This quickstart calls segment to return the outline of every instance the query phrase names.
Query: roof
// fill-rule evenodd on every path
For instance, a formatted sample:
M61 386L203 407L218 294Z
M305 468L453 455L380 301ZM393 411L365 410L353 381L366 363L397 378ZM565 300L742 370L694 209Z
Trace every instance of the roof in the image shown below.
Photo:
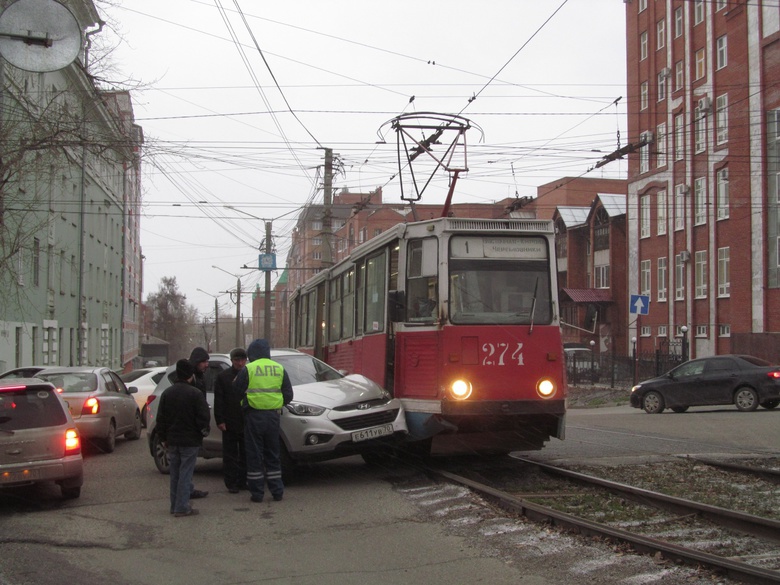
M567 229L585 224L589 214L590 206L584 207L576 206L558 206L557 209L559 215L563 221Z
M603 194L599 193L598 197L601 202L604 209L610 217L614 217L626 214L626 196L617 194Z
M600 302L605 303L609 303L613 302L610 289L583 289L563 288L562 290L573 302L580 303L596 303Z

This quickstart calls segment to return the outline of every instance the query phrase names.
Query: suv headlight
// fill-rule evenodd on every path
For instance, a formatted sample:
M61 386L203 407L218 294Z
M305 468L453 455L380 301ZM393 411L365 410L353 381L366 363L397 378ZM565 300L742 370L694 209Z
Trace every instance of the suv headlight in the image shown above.
M326 410L326 408L293 401L286 405L287 410L293 414L299 416L321 416Z

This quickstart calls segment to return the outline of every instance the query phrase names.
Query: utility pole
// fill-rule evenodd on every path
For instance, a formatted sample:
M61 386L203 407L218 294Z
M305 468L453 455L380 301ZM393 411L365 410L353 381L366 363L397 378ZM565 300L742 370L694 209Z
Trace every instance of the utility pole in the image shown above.
M265 271L265 288L264 311L264 338L270 342L271 338L271 271L267 268ZM265 221L265 228L266 232L265 237L266 246L265 253L270 256L272 252L271 227L272 225L270 221Z
M237 289L236 312L236 321L235 344L236 348L245 346L244 345L241 338L242 323L241 322L241 282L240 278L237 278Z
M322 238L323 244L323 264L327 267L332 265L331 237L332 233L332 191L333 169L333 151L329 148L325 148L324 181L324 201L323 222L322 220L323 230Z

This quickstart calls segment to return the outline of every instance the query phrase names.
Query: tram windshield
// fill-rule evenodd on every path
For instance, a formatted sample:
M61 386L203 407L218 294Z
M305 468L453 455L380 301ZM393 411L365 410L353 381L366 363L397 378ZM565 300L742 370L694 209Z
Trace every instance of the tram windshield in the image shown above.
M549 324L552 319L552 299L550 289L550 272L546 241L540 238L519 237L511 238L464 237L452 238L449 272L449 311L451 323L462 324Z

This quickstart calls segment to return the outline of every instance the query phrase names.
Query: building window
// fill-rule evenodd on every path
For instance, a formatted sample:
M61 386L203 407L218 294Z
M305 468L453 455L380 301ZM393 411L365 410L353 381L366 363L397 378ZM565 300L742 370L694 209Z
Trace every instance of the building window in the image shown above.
M321 246L322 244L322 238L320 237L316 237L312 238L312 245L315 246Z
M40 240L37 238L33 238L32 265L32 282L35 287L40 286Z
M706 54L705 49L698 49L695 54L695 80L699 80L704 78L706 74Z
M719 70L723 68L727 65L727 39L726 34L716 39L716 70Z
M640 263L640 294L645 295L650 295L651 289L651 260L642 260Z
M638 5L638 12L642 12L647 9L647 0L639 0Z
M698 325L696 326L695 335L697 337L707 337L708 332L708 328L707 325Z
M706 111L697 107L694 114L695 126L694 133L695 137L694 144L694 153L703 153L706 149L707 127L707 118Z
M657 101L661 102L666 99L666 81L667 75L666 71L661 71L657 76Z
M684 84L684 70L683 61L681 60L676 62L675 61L674 80L674 91L679 90L683 88Z
M641 326L640 329L640 336L643 337L650 337L651 335L651 327L649 326Z
M728 168L724 167L716 172L717 190L717 219L725 219L729 217L729 191Z
M322 221L320 220L316 220L311 222L311 229L315 231L321 231L323 226Z
M707 294L707 251L696 251L694 268L695 274L695 298L706 298Z
M684 300L685 296L684 294L685 290L685 261L682 254L677 254L675 257L675 300Z
M667 332L668 330L666 325L659 325L658 327L658 331L657 336L660 337L667 337L668 333Z
M718 248L718 297L730 297L730 247Z
M640 109L644 110L648 108L649 96L649 83L645 81L641 84L640 89Z
M706 223L707 201L706 179L703 176L694 180L694 225L702 225Z
M667 233L667 194L665 190L661 190L656 194L657 220L657 235L663 235Z
M640 139L644 144L640 147L639 152L639 173L647 173L650 168L649 159L650 149L650 145L647 133L641 133Z
M684 229L685 225L685 196L688 190L687 186L683 184L679 184L675 186L675 232Z
M657 279L658 293L657 298L659 302L667 300L667 290L668 286L667 281L667 257L659 257L657 260Z
M704 0L694 0L694 25L698 25L704 21Z
M683 114L674 115L674 129L675 151L675 160L679 161L683 160L685 152L684 145L685 134L684 131L684 119Z
M320 251L316 251L312 252L312 259L316 260L320 260L322 259L322 255Z
M662 123L657 126L656 132L655 145L657 159L656 160L656 166L660 168L667 165L667 141L666 124Z
M648 55L648 35L647 31L643 31L640 35L640 60L645 60Z
M716 134L716 140L717 144L725 143L728 139L728 97L726 93L717 97L715 104Z
M640 238L646 238L650 236L650 195L645 195L640 198L640 207L639 211L640 221Z
M665 44L665 38L666 34L665 29L665 21L666 20L662 19L657 22L657 37L656 50L664 48Z
M684 28L684 22L683 7L679 7L675 9L674 16L674 37L678 38L682 36Z
M594 266L594 288L601 289L609 289L609 281L610 269L609 265L603 265L599 266Z
M730 337L730 324L719 324L719 336L722 337Z

